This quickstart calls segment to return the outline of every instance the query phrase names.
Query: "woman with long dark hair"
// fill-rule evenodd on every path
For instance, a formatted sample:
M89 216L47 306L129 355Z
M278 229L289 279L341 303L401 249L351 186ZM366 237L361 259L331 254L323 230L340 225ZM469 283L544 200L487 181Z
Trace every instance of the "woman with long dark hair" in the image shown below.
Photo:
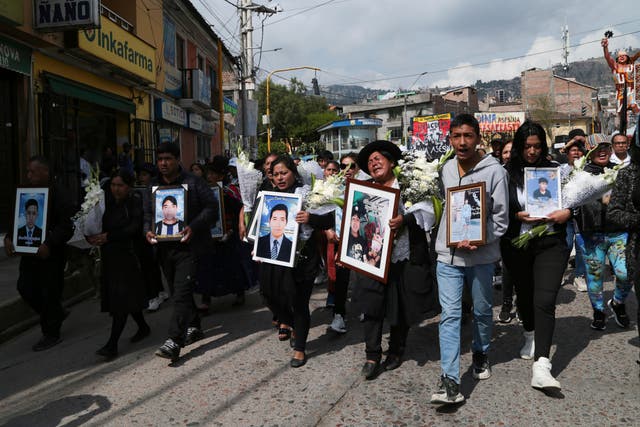
M261 291L269 307L279 321L279 339L284 341L290 338L294 351L290 364L294 368L303 366L307 360L305 350L310 324L309 302L313 287L314 279L318 273L320 262L320 255L315 233L312 233L310 238L302 244L302 249L297 248L296 261L294 268L266 263L261 263L260 274L260 281ZM271 164L271 175L275 185L274 192L295 193L302 185L301 180L294 162L289 156L283 155L276 158ZM316 215L305 211L301 211L296 214L295 220L300 224L306 224L314 229L328 230L334 226L334 214Z
M141 196L133 190L134 176L122 168L113 173L105 193L105 211L102 218L103 226L102 233L87 237L87 241L93 245L101 247L102 268L101 275L101 311L110 313L112 317L112 327L109 341L95 353L110 360L118 355L118 341L126 324L129 314L138 325L138 330L129 342L138 342L150 334L150 329L143 316L142 312L146 305L144 283L138 259L134 249L134 240L142 234L143 213Z
M625 227L628 231L628 237L625 250L627 273L627 277L633 283L636 297L640 307L640 140L639 142L637 130L634 134L630 152L631 156L630 164L619 171L607 210L607 217L614 225ZM640 337L640 309L638 309L637 316L638 320L637 325ZM640 363L640 354L637 362Z
M549 355L555 324L555 312L556 300L569 254L566 242L565 224L571 217L571 209L561 209L551 212L547 218L533 218L525 210L526 195L524 188L525 179L524 172L525 167L555 167L559 165L547 159L548 151L546 133L541 125L527 120L515 133L510 160L506 167L509 177L509 227L501 243L503 260L515 284L518 311L524 327L525 343L520 352L520 357L524 359L534 359L531 386L540 389L561 389L560 383L551 375L551 366ZM512 245L511 239L528 232L531 228L545 222L553 228L554 233L532 238L527 247L520 249Z

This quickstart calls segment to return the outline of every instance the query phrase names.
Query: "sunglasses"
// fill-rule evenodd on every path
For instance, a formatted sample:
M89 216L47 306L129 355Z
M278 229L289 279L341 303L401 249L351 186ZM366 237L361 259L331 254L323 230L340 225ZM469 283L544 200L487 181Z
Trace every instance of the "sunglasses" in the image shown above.
M349 163L345 164L344 163L340 165L340 169L344 170L345 169L352 167L353 163Z

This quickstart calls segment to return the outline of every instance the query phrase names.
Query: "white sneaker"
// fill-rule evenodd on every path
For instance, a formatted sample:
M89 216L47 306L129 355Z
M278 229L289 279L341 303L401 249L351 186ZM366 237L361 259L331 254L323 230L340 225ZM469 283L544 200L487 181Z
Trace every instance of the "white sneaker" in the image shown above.
M575 285L577 291L582 292L587 292L588 290L585 278L584 276L576 276L574 279L574 287Z
M329 327L332 330L338 333L346 333L347 331L345 322L342 315L340 314L335 314L332 322Z
M561 389L561 385L550 373L552 366L548 358L540 357L537 361L533 363L531 386L538 389Z
M158 310L162 301L159 296L150 300L149 301L148 305L147 310L152 312Z
M524 334L525 342L523 346L520 351L520 356L522 359L529 360L533 358L535 353L535 340L534 331L529 331L531 332L524 331L523 336Z

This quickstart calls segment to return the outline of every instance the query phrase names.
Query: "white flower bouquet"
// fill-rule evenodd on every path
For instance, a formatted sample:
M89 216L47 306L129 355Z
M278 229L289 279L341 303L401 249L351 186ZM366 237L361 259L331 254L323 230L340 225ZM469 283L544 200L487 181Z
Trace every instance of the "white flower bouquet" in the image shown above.
M240 189L241 196L244 208L245 214L249 214L252 210L258 191L263 179L262 173L254 168L254 163L249 160L243 151L239 150L237 158L237 166L238 182Z
M330 176L323 180L317 179L312 174L311 183L311 188L304 201L305 210L306 209L313 213L322 214L332 211L336 206L342 208L344 203L345 177L343 172Z
M322 180L324 176L323 170L320 166L317 161L313 160L309 160L311 161L301 162L297 167L298 172L302 180L304 185L308 185L313 186L314 179Z
M394 169L394 173L399 183L402 198L404 205L405 213L413 213L421 228L428 230L438 222L442 214L443 204L440 193L440 183L439 172L443 165L453 155L453 150L449 149L438 161L428 161L425 152L414 151L405 153L404 157Z
M102 232L102 219L105 209L105 196L104 192L100 186L99 173L99 168L92 168L88 184L85 189L86 193L85 197L80 209L72 218L74 225L74 235L67 243L72 246L82 249L87 249L93 247L86 241L85 236L91 236Z
M621 164L611 168L605 168L604 173L597 175L592 174L584 170L587 160L593 150L574 163L574 167L571 171L562 181L562 207L565 209L574 209L600 199L609 191L613 188L619 169L624 166ZM526 248L532 238L554 234L552 224L546 223L532 228L527 232L513 239L512 244L518 248Z

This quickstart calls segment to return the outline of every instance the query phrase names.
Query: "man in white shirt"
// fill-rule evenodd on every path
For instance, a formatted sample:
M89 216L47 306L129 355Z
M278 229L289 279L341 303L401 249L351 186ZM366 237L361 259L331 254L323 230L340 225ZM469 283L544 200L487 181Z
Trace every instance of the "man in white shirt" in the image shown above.
M630 162L631 159L628 153L629 147L629 142L627 137L623 134L617 133L612 136L612 141L613 154L610 159L611 162L615 164L623 164L623 166L627 166Z

